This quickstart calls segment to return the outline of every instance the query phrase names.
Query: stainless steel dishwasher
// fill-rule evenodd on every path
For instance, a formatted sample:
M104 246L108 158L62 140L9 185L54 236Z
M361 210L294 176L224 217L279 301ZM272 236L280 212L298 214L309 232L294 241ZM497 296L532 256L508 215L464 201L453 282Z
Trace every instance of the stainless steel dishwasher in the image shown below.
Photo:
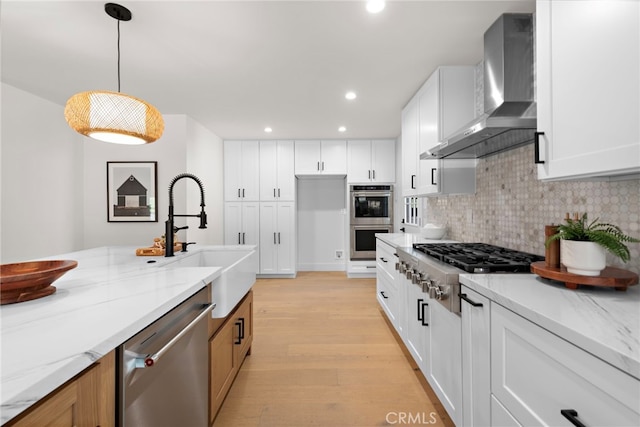
M211 304L210 289L205 287L127 341L118 348L118 426L123 427L208 427L208 330L207 319L215 305Z

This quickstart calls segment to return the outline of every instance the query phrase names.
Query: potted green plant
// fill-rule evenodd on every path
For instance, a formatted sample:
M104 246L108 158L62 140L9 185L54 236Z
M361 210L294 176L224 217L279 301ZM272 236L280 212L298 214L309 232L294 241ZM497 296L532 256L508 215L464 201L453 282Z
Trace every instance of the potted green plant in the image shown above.
M630 252L625 243L640 242L640 240L627 235L616 225L598 222L599 217L588 223L586 212L580 217L576 214L572 220L567 213L565 223L557 226L557 232L549 237L544 244L548 247L555 240L560 240L560 253L561 261L569 273L592 276L598 276L606 266L606 250L626 263L630 258Z

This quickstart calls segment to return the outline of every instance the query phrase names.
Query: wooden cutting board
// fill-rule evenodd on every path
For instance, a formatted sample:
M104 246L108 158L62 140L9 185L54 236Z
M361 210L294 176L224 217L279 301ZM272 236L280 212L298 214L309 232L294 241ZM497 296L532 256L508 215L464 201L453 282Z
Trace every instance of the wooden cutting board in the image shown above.
M630 271L614 267L606 267L599 276L587 276L574 274L567 272L564 266L557 268L547 266L544 261L531 263L531 271L541 277L564 282L566 287L570 289L577 289L579 285L597 286L604 287L612 287L619 291L626 291L627 287L638 284L639 278L638 274Z

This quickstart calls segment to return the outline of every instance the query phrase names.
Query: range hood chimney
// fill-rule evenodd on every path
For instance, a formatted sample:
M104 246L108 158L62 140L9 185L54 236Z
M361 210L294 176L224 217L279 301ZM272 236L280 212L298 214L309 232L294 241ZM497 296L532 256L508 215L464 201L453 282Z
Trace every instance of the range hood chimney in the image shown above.
M534 61L533 14L510 13L503 15L484 33L484 114L474 120L439 144L420 156L421 159L436 158L478 158L487 156L532 142L537 125L534 86Z

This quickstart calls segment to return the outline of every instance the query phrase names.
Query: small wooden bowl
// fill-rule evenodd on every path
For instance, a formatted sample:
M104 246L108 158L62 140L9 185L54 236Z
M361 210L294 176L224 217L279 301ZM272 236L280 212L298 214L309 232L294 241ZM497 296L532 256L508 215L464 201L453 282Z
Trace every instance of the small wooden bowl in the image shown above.
M20 302L42 297L54 293L56 288L50 285L67 272L77 266L77 261L71 260L46 260L42 261L32 261L0 265L0 304L6 304Z

